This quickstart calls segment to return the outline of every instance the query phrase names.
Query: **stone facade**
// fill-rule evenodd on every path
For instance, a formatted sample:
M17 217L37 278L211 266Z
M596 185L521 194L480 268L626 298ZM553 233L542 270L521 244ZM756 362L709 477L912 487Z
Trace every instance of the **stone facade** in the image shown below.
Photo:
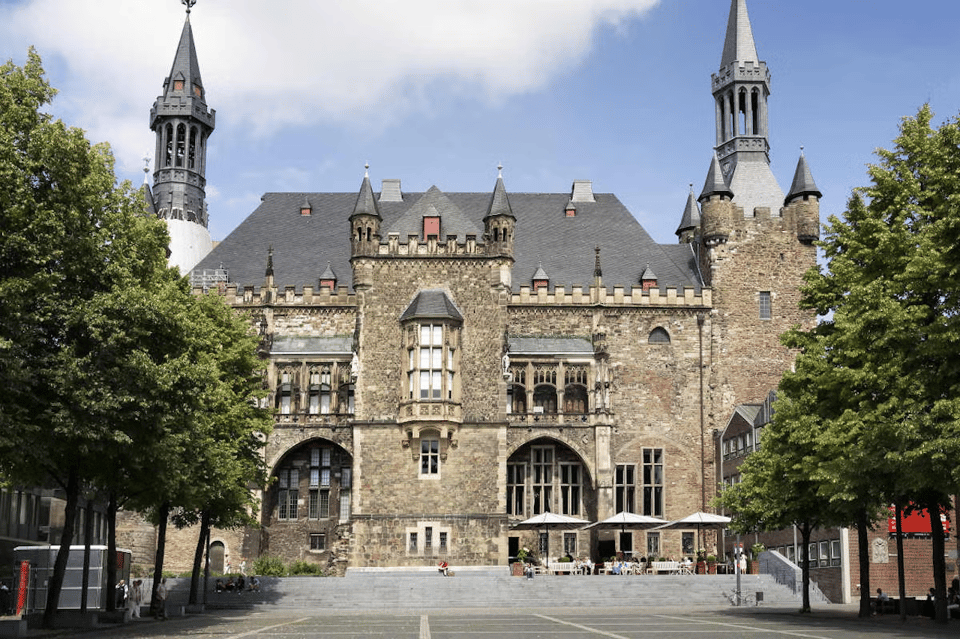
M515 524L548 510L595 522L625 510L674 520L709 507L717 482L713 435L739 403L762 400L794 358L778 341L784 329L815 320L797 307L803 273L814 265L819 193L809 178L784 199L767 167L754 193L743 176L766 157L734 153L723 160L738 171L741 192L732 192L719 167L711 170L699 202L689 201L676 245L655 244L614 194L593 193L591 182L577 181L568 194L508 194L501 175L491 193L403 193L398 180L387 180L377 195L366 176L358 193L267 194L259 208L198 266L196 273L224 273L217 290L232 307L249 312L261 336L275 426L263 449L273 482L261 491L260 527L237 534L216 532L231 557L266 554L323 564L336 575L348 568L434 565L443 558L455 566L505 566L524 546L549 557L569 553L601 560L614 553L677 556L694 552L691 531L650 531L625 534L587 531L520 531ZM731 23L749 31L744 0L732 0ZM170 564L180 566L187 543L171 546ZM739 61L737 48L725 47L724 60ZM767 149L766 131L750 131ZM742 202L763 204L744 212Z

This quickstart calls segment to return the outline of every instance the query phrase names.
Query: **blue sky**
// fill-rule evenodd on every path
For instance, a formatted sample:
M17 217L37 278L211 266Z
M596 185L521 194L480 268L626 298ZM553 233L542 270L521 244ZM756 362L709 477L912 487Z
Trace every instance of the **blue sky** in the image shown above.
M500 162L508 192L566 192L575 179L592 179L596 192L615 192L658 242L673 243L690 184L700 193L714 144L714 110L709 76L718 70L730 0L512 0L507 4L472 0L354 0L350 2L199 0L191 16L208 103L217 113L217 127L209 142L207 179L211 235L223 239L270 191L356 191L369 161L371 179L400 178L405 192L423 191L433 185L450 192L492 190ZM773 170L784 190L788 190L801 145L823 194L821 215L841 214L852 188L866 183L866 166L877 147L889 147L901 120L929 101L939 122L960 114L960 4L952 0L792 0L748 0L758 53L773 73L770 119ZM38 47L52 84L61 91L50 110L69 124L84 127L93 141L109 141L115 150L118 176L142 183L143 155L155 146L147 116L173 60L185 10L178 0L0 0L0 56L20 64L29 45Z

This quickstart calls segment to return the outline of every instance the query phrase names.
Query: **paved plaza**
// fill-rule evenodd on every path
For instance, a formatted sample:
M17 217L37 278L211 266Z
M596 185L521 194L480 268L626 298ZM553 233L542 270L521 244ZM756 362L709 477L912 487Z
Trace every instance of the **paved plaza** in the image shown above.
M572 606L534 611L457 610L428 613L351 612L281 611L219 611L160 621L145 619L112 629L45 633L36 636L63 637L156 638L226 639L257 638L280 639L378 637L394 639L489 639L503 637L524 639L547 638L574 639L673 639L718 637L735 639L853 639L903 637L956 637L959 621L943 627L926 618L909 617L904 625L896 615L859 620L853 606L832 606L809 615L800 615L795 610L741 609L710 611L685 610L680 608L653 611L613 609L584 609Z

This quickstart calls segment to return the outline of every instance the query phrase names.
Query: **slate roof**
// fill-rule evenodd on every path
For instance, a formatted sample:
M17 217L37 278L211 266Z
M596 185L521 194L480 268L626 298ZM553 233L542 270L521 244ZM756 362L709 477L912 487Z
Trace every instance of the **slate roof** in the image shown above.
M433 289L427 289L419 292L411 303L400 317L400 322L412 319L451 319L460 322L464 321L462 315L444 291Z
M205 98L202 80L200 75L198 59L188 13L185 22L171 71L167 79L168 84L165 88L165 97L169 97L173 90L172 81L180 76L185 81L185 93L191 96L194 86L200 87L201 92L200 99Z
M785 204L795 198L807 195L814 195L821 199L822 194L817 187L804 155L801 151L792 184L789 192L785 199Z
M528 337L508 336L508 346L510 354L556 354L575 355L580 354L593 355L594 349L591 341L587 338L565 337Z
M299 337L279 336L273 342L271 348L271 355L294 354L300 355L315 354L351 354L353 350L353 336L317 337Z
M639 287L640 277L647 265L657 273L659 287L701 287L695 257L689 245L662 245L655 242L614 194L595 193L595 202L578 202L575 217L566 217L564 210L570 199L570 194L509 193L510 209L515 217L513 289L531 285L530 277L540 264L550 275L550 287L563 286L569 291L572 286L590 287L594 282L595 247L600 247L604 286ZM358 200L358 192L336 193L265 193L259 206L194 268L205 269L226 268L232 285L260 287L263 283L268 250L272 244L275 281L278 288L316 286L329 261L334 272L341 275L340 284L350 285L350 219ZM420 234L420 215L434 206L442 216L441 236L456 232L461 243L467 232L477 233L478 241L482 240L483 219L490 209L492 191L475 193L444 193L433 187L425 193L403 193L403 202L378 201L378 209L382 217L381 242L386 242L389 231L401 233L400 242L407 242L406 234ZM312 206L311 216L299 214L305 198Z

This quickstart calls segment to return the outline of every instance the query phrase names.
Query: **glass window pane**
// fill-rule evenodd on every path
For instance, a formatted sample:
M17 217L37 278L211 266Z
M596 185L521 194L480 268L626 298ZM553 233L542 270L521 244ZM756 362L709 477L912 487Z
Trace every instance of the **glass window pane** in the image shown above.
M435 325L431 327L433 336L432 344L437 346L442 345L443 341L442 334L442 325Z

